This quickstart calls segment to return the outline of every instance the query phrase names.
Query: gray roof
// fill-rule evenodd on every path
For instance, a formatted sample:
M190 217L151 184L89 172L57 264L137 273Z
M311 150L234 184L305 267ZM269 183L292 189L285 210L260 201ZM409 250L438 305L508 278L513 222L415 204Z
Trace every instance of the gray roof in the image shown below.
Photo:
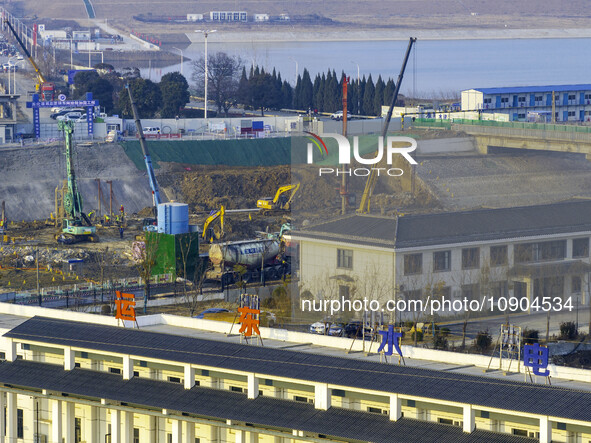
M310 404L261 396L250 401L245 394L196 386L187 391L181 384L136 377L124 381L120 375L78 368L66 372L62 366L17 359L15 362L0 362L0 382L8 387L55 391L98 401L103 398L124 403L181 412L194 417L209 419L230 419L238 422L276 428L289 432L294 429L341 439L372 442L417 443L431 442L468 443L486 442L501 443L522 443L536 441L510 435L479 431L468 434L463 433L461 428L405 418L394 422L384 415L332 407L327 411L316 409Z
M293 235L297 237L341 241L364 245L403 248L440 245L457 243L499 240L535 236L587 231L591 231L591 200L571 200L552 204L496 209L482 209L467 211L406 215L398 218L361 215L354 215L294 231Z
M38 317L34 317L3 335L18 340L26 340L93 350L154 358L184 363L257 373L263 375L284 377L378 391L386 393L395 393L483 406L587 421L591 421L591 392L587 392L535 384L493 379L476 376L314 354L231 343L107 326ZM577 408L569 406L575 404Z

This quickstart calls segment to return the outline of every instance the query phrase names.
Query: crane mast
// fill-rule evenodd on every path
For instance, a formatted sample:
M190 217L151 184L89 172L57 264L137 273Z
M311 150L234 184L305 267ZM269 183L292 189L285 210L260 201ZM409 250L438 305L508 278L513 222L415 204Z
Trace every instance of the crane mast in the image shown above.
M155 209L162 202L158 185L147 146L137 108L133 98L129 84L127 84L126 87L130 100L130 102L135 123L140 139L139 139L144 158L145 163L152 193L153 203Z
M392 115L394 106L396 102L400 88L402 80L413 44L416 42L416 38L411 37L406 52L401 69L395 87L392 99L382 130L382 140L385 140ZM377 175L373 167L366 183L366 184L357 213L370 213L370 202L376 182Z

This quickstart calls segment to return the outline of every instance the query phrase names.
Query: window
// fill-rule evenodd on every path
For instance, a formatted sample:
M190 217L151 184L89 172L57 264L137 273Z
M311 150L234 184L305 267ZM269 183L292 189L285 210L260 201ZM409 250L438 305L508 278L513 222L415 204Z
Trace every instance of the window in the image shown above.
M519 429L512 428L512 434L517 436L521 436L528 437L528 435L527 430Z
M139 377L139 371L133 371L133 376L135 377Z
M582 283L581 277L579 276L572 276L571 281L571 293L581 293Z
M500 266L507 265L508 261L508 250L506 245L502 246L490 246L490 260L491 266Z
M478 300L479 298L479 284L467 284L461 286L462 299L473 300Z
M350 298L350 290L349 286L345 285L339 285L339 299L343 300L349 300Z
M466 248L462 250L462 269L470 269L479 268L479 260L480 252L479 248Z
M543 96L539 95L541 96L535 96L535 102L542 102L543 100Z
M449 271L451 267L451 251L448 250L446 251L433 252L433 271L438 272L445 271Z
M234 386L230 386L230 390L234 392L238 392L242 393L243 392L243 388Z
M527 98L523 96L519 96L521 97L518 97L518 102L521 103L525 103L526 99Z
M368 407L367 410L368 412L373 413L381 414L383 413L382 409L373 407Z
M490 104L492 103L492 99L490 98L484 98L483 102L486 104Z
M508 295L508 282L506 281L499 281L495 282L491 282L490 287L490 292L492 296L496 299L500 298L501 297L507 297Z
M337 267L340 268L352 269L353 265L352 266L353 256L353 250L337 249Z
M584 99L587 100L591 100L591 94L587 93L584 95Z
M443 424L449 425L453 425L453 420L451 419L438 418L438 423Z
M568 111L568 117L574 117L576 115L575 111Z
M177 383L181 383L181 379L179 377L175 377L169 376L168 379L169 382Z
M81 441L81 418L75 417L75 428L74 439L75 443L80 443Z
M404 275L409 275L418 274L422 273L422 254L421 253L417 254L404 254Z
M566 256L566 240L556 240L558 241L553 241L533 243L515 245L514 252L514 258L516 263L524 263L544 261L555 260L563 260Z
M572 254L573 258L589 257L589 238L582 238L580 239L573 239L573 249Z
M139 430L138 428L134 428L133 431L133 443L139 443Z
M569 94L568 97L569 102L570 100L574 100L576 99L576 95L574 94Z
M508 97L502 97L501 99L501 103L508 103L509 99Z
M299 396L294 396L294 401L307 403L308 401L307 397Z
M109 372L112 373L117 374L121 374L121 369L117 368L109 368Z
M172 434L170 433L165 434L167 435L167 443L172 443Z
M24 438L24 424L23 409L17 409L17 438L22 439Z

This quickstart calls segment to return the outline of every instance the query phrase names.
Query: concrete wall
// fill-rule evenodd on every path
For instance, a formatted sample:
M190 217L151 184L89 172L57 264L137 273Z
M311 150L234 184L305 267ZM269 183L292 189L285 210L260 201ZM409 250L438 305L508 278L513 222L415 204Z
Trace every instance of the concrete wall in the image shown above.
M463 152L469 152L477 150L475 144L473 137L454 137L452 138L421 140L417 140L417 153L425 155L442 153Z

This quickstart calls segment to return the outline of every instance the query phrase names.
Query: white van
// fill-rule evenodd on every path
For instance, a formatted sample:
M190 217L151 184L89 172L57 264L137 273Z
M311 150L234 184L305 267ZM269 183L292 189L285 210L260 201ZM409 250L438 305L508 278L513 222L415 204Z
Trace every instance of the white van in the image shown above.
M143 129L143 133L146 134L160 134L160 128L158 127L144 127Z

